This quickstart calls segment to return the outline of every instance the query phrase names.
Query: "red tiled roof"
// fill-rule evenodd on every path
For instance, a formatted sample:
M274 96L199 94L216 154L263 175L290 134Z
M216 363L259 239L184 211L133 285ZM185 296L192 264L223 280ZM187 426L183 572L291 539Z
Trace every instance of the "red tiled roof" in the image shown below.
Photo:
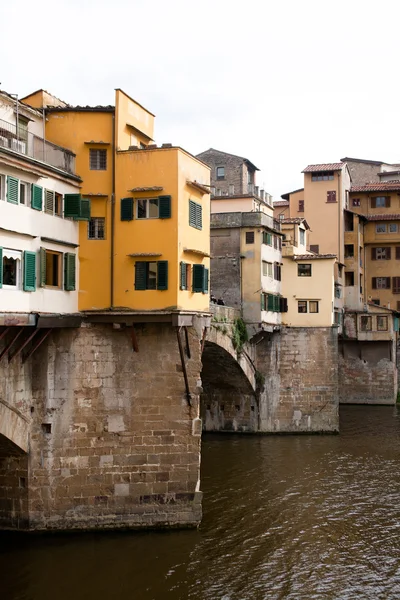
M351 186L350 191L351 193L356 192L363 192L386 191L400 191L400 181L388 181L390 182L378 183L370 183L365 185L361 185Z
M280 200L282 201L275 201L273 204L273 206L279 206L277 207L284 206L289 206L289 201L285 200Z
M299 217L291 217L293 218L288 218L280 219L279 223L280 222L282 224L304 224L307 229L311 229L310 228L305 218Z
M295 255L293 256L293 260L308 260L323 259L332 258L336 258L338 257L334 254L312 254L308 255Z
M400 213L395 213L391 214L383 214L369 215L365 215L365 217L368 221L372 221L393 220L400 220Z
M337 171L342 169L345 165L345 163L341 162L340 163L320 164L309 165L301 172L305 173L310 172L331 171Z

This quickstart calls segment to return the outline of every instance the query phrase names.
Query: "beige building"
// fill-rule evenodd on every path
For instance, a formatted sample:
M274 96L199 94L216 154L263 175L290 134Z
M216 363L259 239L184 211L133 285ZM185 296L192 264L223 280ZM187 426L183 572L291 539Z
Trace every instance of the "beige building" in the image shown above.
M282 324L292 327L330 327L335 324L334 309L333 311L335 289L334 278L336 255L330 254L321 255L313 253L307 250L307 239L309 228L307 221L303 218L296 217L281 220L281 225L284 236L282 252L282 294L287 300L287 311L282 314Z

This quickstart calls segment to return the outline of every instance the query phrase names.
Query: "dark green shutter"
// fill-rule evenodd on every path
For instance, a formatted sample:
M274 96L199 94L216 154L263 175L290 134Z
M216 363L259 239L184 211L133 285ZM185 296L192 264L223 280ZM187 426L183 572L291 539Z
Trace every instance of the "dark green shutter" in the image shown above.
M278 296L274 296L274 310L275 312L279 312L280 310L280 297Z
M64 217L80 218L81 213L81 194L64 194Z
M194 265L193 266L193 292L203 292L204 280L204 269L203 265L196 264Z
M42 211L43 195L43 188L34 184L32 184L31 193L31 207L34 209Z
M24 251L24 276L23 287L24 291L36 291L36 253L29 251Z
M145 290L146 288L147 263L143 261L139 261L135 263L135 290Z
M186 290L187 288L187 267L185 262L180 262L180 289L182 290Z
M3 250L0 246L0 288L2 288L3 282Z
M18 196L19 180L16 178L9 176L7 176L7 201L11 203L18 204Z
M208 293L209 289L209 269L205 267L204 266L203 273L204 271L203 278L203 291L204 293Z
M189 225L195 227L196 227L196 204L191 200L189 200Z
M268 294L267 305L267 310L269 311L273 311L274 309L274 296L270 294Z
M271 233L267 233L267 244L271 246L272 246L272 235Z
M196 207L196 228L201 230L202 228L202 207L200 204L196 204L195 209Z
M168 288L168 261L158 261L157 264L157 289L160 290L167 290Z
M90 200L82 198L80 204L81 204L80 209L80 216L78 220L87 221L91 220L90 219L90 208L91 208L90 204Z
M163 219L170 218L171 218L171 196L167 195L163 196L159 196L159 218Z
M40 259L40 274L39 285L43 288L46 284L46 252L45 248L41 247L39 255Z
M133 220L133 198L129 197L126 197L121 199L120 211L120 215L121 221L129 221Z
M64 289L67 291L74 291L76 288L76 255L73 253L66 253L64 256Z

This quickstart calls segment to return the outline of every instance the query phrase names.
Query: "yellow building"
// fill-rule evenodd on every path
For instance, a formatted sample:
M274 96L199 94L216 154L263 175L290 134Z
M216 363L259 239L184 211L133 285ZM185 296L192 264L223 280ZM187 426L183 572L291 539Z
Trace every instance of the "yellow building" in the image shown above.
M334 279L336 255L332 254L316 254L307 250L309 226L304 218L295 217L291 218L281 219L281 226L284 237L282 251L282 294L287 300L287 311L282 313L282 324L292 327L330 327L335 324L334 302L335 294L335 283Z
M80 271L79 310L123 309L128 310L172 310L203 311L209 308L209 228L210 224L209 167L181 148L166 144L160 147L153 143L154 115L118 88L115 93L115 106L72 107L40 90L23 99L32 106L46 109L46 138L52 142L71 149L76 155L76 168L83 181L81 192L76 199L78 213L83 200L90 200L90 223L80 223Z

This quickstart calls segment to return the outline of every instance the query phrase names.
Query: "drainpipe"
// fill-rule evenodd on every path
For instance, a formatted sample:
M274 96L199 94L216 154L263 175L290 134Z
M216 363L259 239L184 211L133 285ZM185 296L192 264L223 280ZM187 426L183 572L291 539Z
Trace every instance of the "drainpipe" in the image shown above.
M110 274L110 308L113 309L114 305L114 257L115 235L115 111L112 116L112 184L111 207L111 251Z

